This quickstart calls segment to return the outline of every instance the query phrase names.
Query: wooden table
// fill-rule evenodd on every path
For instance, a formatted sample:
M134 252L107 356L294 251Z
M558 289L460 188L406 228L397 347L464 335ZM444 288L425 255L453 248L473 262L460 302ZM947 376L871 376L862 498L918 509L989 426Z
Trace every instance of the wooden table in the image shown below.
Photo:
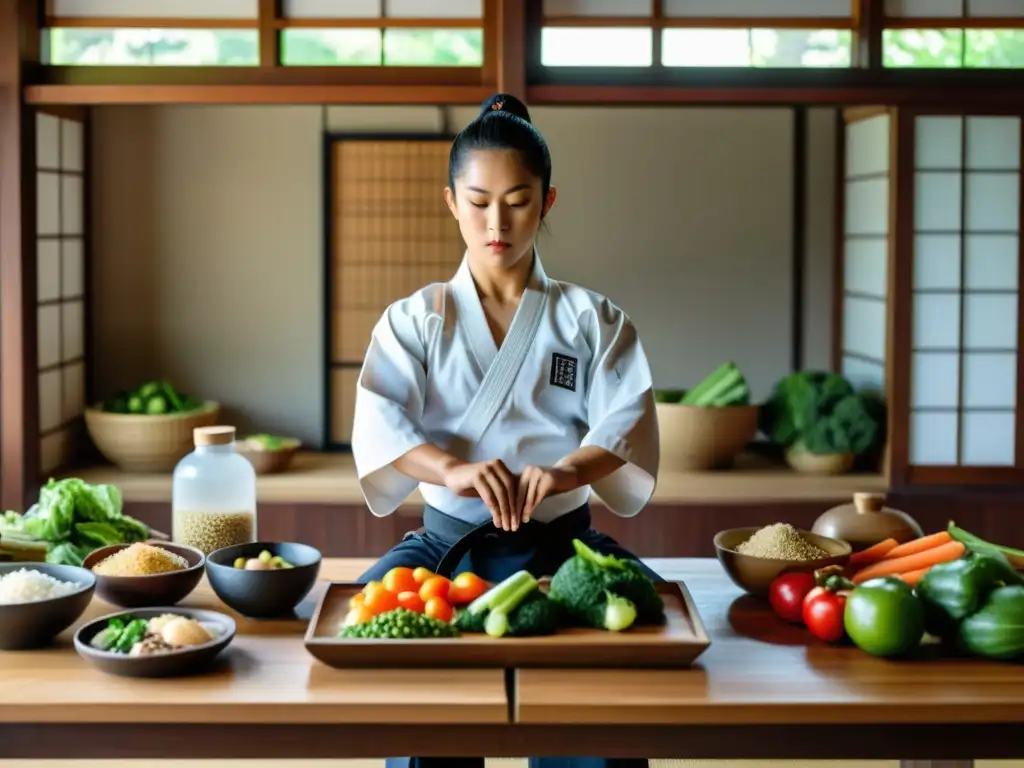
M0 758L312 758L382 756L396 753L501 756L593 754L705 758L904 758L910 765L926 759L959 760L1020 757L1024 706L1024 669L1015 665L928 659L894 662L871 659L853 648L835 648L812 642L797 628L782 626L753 601L739 594L712 560L650 560L650 564L666 576L687 582L714 643L692 670L655 672L536 670L504 671L337 671L321 665L303 650L301 623L239 621L238 636L216 669L202 676L175 680L129 680L103 675L76 657L67 632L51 650L0 654ZM323 563L322 579L349 580L365 568L366 561L334 560ZM185 604L223 609L203 583ZM109 610L96 599L86 619Z

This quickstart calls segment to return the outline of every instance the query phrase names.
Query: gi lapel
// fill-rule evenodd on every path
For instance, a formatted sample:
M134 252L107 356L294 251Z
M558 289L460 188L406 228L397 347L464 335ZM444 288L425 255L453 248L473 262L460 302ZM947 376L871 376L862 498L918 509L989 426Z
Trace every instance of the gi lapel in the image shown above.
M460 423L458 433L472 444L479 441L508 397L537 333L549 297L549 284L540 262L539 254L534 248L532 273L501 348L497 348L492 337L466 259L451 284L459 322L468 334L473 351L484 372L483 379Z

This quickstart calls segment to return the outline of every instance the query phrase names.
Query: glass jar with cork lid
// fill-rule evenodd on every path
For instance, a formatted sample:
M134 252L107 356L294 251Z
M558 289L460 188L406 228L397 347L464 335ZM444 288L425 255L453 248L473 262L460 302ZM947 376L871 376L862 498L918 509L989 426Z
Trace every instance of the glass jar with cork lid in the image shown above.
M236 429L230 426L197 427L193 432L195 449L178 463L173 473L172 488L172 537L175 542L197 548L206 554L223 547L256 541L257 531L256 510L256 475L252 464L235 450Z

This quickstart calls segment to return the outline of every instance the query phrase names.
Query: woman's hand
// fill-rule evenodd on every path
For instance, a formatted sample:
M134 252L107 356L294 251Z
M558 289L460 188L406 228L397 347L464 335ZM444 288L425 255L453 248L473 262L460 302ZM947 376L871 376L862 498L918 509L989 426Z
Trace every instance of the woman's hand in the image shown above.
M527 466L522 472L519 477L516 501L516 519L526 523L535 509L546 497L570 491L579 487L578 475L575 468L558 466L551 467Z
M469 497L480 497L491 512L494 525L505 530L517 530L519 523L516 501L516 478L499 459L494 459L489 461L457 464L447 469L444 476L444 484L450 490L460 496Z

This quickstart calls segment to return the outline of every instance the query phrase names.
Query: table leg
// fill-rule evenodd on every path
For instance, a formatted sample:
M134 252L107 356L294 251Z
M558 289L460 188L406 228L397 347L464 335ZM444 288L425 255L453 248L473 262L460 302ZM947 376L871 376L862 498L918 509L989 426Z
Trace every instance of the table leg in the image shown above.
M974 764L974 760L901 760L900 763L901 768L973 768Z

